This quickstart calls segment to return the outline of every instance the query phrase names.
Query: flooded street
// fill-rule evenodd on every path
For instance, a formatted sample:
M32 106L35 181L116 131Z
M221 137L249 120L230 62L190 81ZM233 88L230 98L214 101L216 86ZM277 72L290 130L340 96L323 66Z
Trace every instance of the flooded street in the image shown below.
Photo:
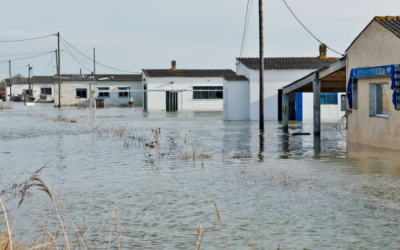
M94 249L106 249L109 242L109 234L115 234L117 220L120 231L126 228L120 244L146 249L195 249L197 229L200 225L204 230L202 248L207 249L224 249L224 235L228 249L266 249L311 249L398 249L400 244L400 153L395 151L346 143L345 131L338 132L333 124L323 124L321 142L311 136L283 136L278 122L267 122L264 136L260 136L257 122L224 122L221 112L177 113L144 113L140 108L130 109L116 108L98 109L95 115L88 109L68 108L54 109L52 104L39 104L29 108L15 102L12 110L0 110L0 149L1 185L2 189L10 183L21 183L37 169L46 166L39 175L51 190L55 181L57 191L71 218L80 228L86 213L86 231L89 226L88 239L94 240L102 228L103 233ZM25 199L14 228L21 238L28 237L36 209L36 226L43 225L47 220L49 198L41 191L33 191ZM312 123L290 123L291 132L312 132ZM6 205L12 215L19 201L18 197L9 201ZM214 200L218 207L223 225L222 231L214 206ZM50 218L51 227L56 230L57 220ZM65 227L73 232L73 225L66 220ZM75 123L60 118L77 119ZM59 154L61 166L56 170Z

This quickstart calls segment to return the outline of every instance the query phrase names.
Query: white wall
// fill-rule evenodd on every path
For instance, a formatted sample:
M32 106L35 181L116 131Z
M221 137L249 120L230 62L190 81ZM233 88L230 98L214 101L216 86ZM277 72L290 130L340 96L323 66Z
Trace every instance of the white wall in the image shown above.
M31 85L32 87L32 95L35 99L35 101L39 101L40 99L41 92L41 88L51 88L52 90L52 94L47 96L47 101L53 101L54 99L54 84L44 84L36 83ZM11 86L11 92L12 96L22 95L24 90L28 90L29 89L29 85L27 84L15 84ZM7 87L7 92L9 96L10 93L10 87Z
M117 92L119 87L128 87L132 90L142 90L142 82L118 81L97 81L96 84L84 81L70 81L61 83L61 106L89 106L90 90L90 84L93 92L95 90L94 98L98 98L98 87L110 87L110 98L104 98L106 107L114 106L117 107L128 104L128 98L119 97L119 93ZM131 92L131 96L134 100L135 106L142 106L142 96L141 92ZM76 98L76 89L79 88L87 89L87 98ZM56 85L55 92L55 106L58 106L58 85Z
M264 83L264 116L265 120L278 121L278 90L291 83L303 77L312 72L312 70L266 70L264 73L265 78ZM248 78L250 81L250 120L259 120L259 71L255 70L250 70L250 77Z
M208 86L223 86L223 78L182 78L176 77L154 78L150 78L144 75L144 82L147 86L148 93L147 94L147 111L166 111L166 91L187 90L193 90L193 87ZM223 111L223 99L215 99L203 100L193 99L193 91L187 91L182 93L178 93L178 110L191 111Z
M250 118L249 107L250 109L250 96L249 81L240 81L236 82L228 81L224 81L223 85L224 93L224 120L229 121L249 120Z
M321 105L321 121L330 122L337 122L345 115L345 111L341 111L341 95L346 93L338 93L338 105ZM313 120L313 93L303 93L303 121L306 121Z

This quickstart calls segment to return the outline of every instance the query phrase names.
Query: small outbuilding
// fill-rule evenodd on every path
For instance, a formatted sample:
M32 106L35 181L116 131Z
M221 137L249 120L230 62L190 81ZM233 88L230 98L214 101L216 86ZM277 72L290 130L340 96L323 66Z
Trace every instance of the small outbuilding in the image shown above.
M224 82L224 77L237 77L236 73L232 70L228 69L176 69L176 61L172 61L172 67L169 69L143 69L143 96L144 104L143 106L145 111L223 111L223 106L224 92L223 88Z
M56 75L55 80L55 99L54 103L57 108L59 105L59 99L61 102L61 106L86 106L93 105L94 99L91 105L90 98L97 99L97 103L100 103L106 107L115 107L128 106L130 101L133 101L135 106L142 106L142 74L100 74L96 75L76 74L61 74L61 94L59 98L58 83L58 79Z
M32 96L35 102L54 102L54 76L34 76L30 79L23 77L13 77L10 82L10 79L5 79L7 87L7 95L9 95L8 99L17 101L22 100L22 96Z

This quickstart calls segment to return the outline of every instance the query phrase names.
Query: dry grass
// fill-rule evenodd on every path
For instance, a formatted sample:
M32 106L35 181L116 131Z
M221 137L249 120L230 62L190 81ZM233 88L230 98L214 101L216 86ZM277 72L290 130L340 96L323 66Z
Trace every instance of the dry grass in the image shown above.
M13 107L12 103L8 103L4 104L5 103L0 103L0 110L7 109L13 109Z
M59 116L52 119L54 121L69 123L77 123L77 119L73 118L69 118L64 116Z

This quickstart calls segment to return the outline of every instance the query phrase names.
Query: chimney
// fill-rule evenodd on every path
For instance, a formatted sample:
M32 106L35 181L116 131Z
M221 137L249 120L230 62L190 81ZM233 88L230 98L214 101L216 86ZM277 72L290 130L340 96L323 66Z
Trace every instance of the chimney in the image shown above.
M320 55L319 55L318 59L327 59L327 46L325 44L321 44L319 48Z
M175 70L176 70L176 61L174 60L173 59L171 63L172 68L170 69Z

